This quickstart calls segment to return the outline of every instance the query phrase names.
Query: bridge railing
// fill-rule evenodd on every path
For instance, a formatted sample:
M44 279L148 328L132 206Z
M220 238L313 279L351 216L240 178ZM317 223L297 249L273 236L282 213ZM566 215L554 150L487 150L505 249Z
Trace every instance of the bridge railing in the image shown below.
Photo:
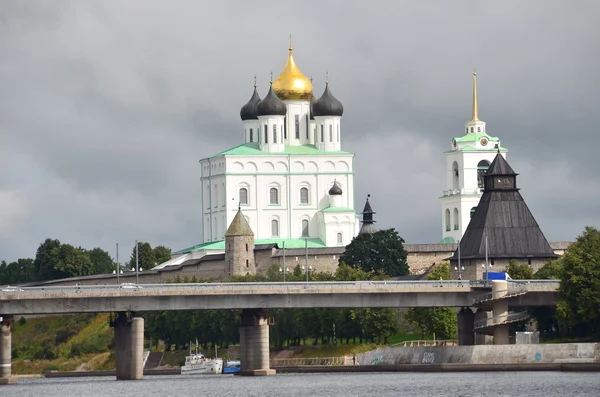
M409 288L436 287L461 287L470 288L470 282L466 280L448 280L396 281L389 280L385 281L338 281L316 282L249 282L227 283L172 283L150 284L137 284L129 283L118 285L81 285L59 286L40 286L11 288L10 292L65 291L65 292L99 290L110 291L121 290L125 291L130 290L144 290L149 289L172 290L227 290L254 289L258 290L281 289L317 289L325 287L333 287L339 289L348 289L382 287L405 287Z
M454 345L458 345L457 340L411 340L389 345L392 347L409 347L430 346L439 346Z
M511 288L504 290L500 290L498 291L485 293L477 296L472 301L474 305L484 302L489 301L496 299L504 299L524 294L528 292L527 284L522 284L515 288ZM501 296L497 296L498 294L506 292L507 293Z
M309 366L313 365L334 366L353 365L353 356L342 356L340 357L330 357L308 358L287 358L277 359L275 358L270 360L271 367L294 366Z
M522 321L530 317L530 314L525 309L525 311L492 317L485 318L474 322L474 329L478 329L498 325L515 322Z

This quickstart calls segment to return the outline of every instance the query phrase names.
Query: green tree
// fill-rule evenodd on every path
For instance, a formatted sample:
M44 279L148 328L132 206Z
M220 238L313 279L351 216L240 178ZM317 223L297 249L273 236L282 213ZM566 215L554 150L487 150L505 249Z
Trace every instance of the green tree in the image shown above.
M27 282L35 280L35 270L32 259L19 259L8 264L4 261L0 262L0 285L7 284L15 284Z
M93 265L88 255L84 249L67 244L61 244L59 240L46 239L38 248L33 264L35 269L36 274L35 278L40 281L88 275L92 274L93 269Z
M171 259L171 249L161 245L154 248L153 251L154 257L157 264L160 264L165 262Z
M112 258L108 252L100 248L94 248L94 249L86 251L92 263L93 267L93 273L97 274L109 273L116 268Z
M534 279L560 279L562 272L562 262L560 258L559 259L550 261L540 268L534 275Z
M561 259L562 264L557 311L559 315L573 331L573 336L589 336L600 337L600 230L588 226L575 242L571 244Z
M521 264L516 261L511 259L508 265L505 270L512 279L517 280L530 280L534 278L533 269L527 264Z
M138 242L138 267L147 270L153 268L156 264L156 259L154 253L154 251L149 243L145 242ZM134 244L129 264L129 268L136 269L136 248Z
M392 277L408 275L409 271L407 260L407 253L403 246L404 241L398 234L397 230L393 229L380 230L372 234L366 233L357 235L346 248L345 252L340 257L339 263L345 263L353 268L361 268L366 271L382 272Z
M456 312L453 308L447 307L439 307L435 308L409 308L404 315L404 319L421 331L421 337L428 335L435 334L438 339L451 339L455 337L457 333L457 317ZM433 268L426 278L429 280L450 280L450 266L447 261Z

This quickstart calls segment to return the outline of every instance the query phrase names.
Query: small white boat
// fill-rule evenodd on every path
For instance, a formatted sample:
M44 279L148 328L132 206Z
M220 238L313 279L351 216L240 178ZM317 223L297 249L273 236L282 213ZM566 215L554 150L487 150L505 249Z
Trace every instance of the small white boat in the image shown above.
M190 355L186 357L185 365L181 367L181 374L191 375L196 374L221 374L223 370L223 360L219 358L210 359L205 357L203 354L198 352L198 346L196 343L196 352L192 354L191 347L191 342L190 345Z

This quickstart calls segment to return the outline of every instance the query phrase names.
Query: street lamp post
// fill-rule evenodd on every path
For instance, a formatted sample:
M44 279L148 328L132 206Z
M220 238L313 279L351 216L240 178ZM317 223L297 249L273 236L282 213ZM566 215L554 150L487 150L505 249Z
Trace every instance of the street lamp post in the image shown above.
M283 271L282 269L283 275L283 280L285 284L286 278L286 264L285 247L285 241L282 241L283 255Z
M455 266L455 270L459 271L458 272L458 279L461 280L462 280L462 270L464 270L465 269L461 267L461 262L460 243L460 239L457 241L458 245L458 250L457 248L458 254L458 266Z
M117 281L117 285L119 285L119 276L120 271L119 260L119 245L120 244L116 243L116 267Z
M308 258L308 239L305 239L305 259L306 277L306 281L308 284L309 280L308 271L309 271Z
M139 272L138 255L138 242L137 240L135 241L136 247L136 280L136 284L139 284Z

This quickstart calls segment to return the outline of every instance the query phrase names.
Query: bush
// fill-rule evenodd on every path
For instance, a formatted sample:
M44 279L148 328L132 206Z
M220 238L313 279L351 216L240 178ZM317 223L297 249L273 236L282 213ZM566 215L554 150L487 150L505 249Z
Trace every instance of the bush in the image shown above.
M76 342L71 345L71 352L70 357L73 357L91 353L97 353L104 352L107 348L104 346L99 346L91 341L83 341L81 342Z
M27 321L25 317L22 316L19 321L19 325L21 326L25 325Z
M59 369L57 365L53 364L49 364L42 370L42 374L48 371L57 371Z

